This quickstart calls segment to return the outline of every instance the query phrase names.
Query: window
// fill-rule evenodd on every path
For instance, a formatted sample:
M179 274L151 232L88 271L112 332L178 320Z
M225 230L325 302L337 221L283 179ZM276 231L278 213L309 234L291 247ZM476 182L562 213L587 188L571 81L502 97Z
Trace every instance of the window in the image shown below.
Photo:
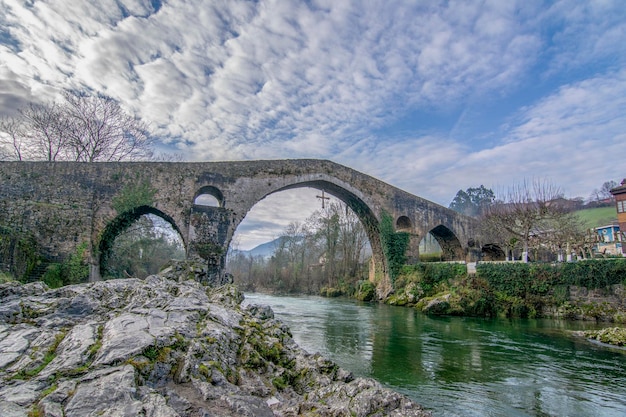
M626 200L622 200L617 202L617 209L618 213L622 213L626 212Z

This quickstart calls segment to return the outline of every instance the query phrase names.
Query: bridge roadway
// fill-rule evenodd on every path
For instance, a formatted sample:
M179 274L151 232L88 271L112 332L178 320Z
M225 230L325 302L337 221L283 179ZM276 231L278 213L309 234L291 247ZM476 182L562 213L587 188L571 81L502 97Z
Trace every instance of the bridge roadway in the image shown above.
M151 213L168 221L180 234L188 255L199 255L207 260L213 274L223 274L225 255L236 228L254 205L270 194L299 187L310 187L323 190L346 203L359 217L366 229L372 248L376 273L388 279L386 261L381 245L379 226L383 213L391 215L397 231L409 232L410 242L407 257L411 263L419 258L419 242L429 232L437 239L447 260L473 260L479 252L475 220L345 166L326 160L297 159L224 162L127 162L105 163L55 162L0 162L0 225L32 234L48 259L60 261L75 251L78 244L87 243L92 279L98 279L115 237L141 215ZM197 197L206 194L213 196L219 203L218 208L194 204Z

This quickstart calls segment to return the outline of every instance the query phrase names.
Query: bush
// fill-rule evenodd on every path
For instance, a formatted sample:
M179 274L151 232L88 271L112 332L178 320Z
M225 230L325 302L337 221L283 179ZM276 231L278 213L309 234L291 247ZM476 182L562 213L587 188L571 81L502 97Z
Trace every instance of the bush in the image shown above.
M85 255L87 248L87 244L83 243L78 246L75 253L71 255L62 263L54 263L49 266L42 279L50 288L57 288L62 286L84 282L89 278L89 268L85 261Z
M467 274L467 269L465 264L455 263L420 263L413 265L405 265L401 270L397 280L395 284L403 284L402 287L396 285L393 289L400 290L410 282L418 284L424 296L431 296L448 286L449 282L453 280L465 277Z
M477 275L485 279L493 289L513 296L524 297L529 294L540 295L545 295L554 287L574 285L594 289L603 288L617 284L626 283L626 259L607 259L605 260L589 260L572 263L552 264L510 263L497 264L479 263L477 267Z
M7 262L8 273L19 281L24 283L29 281L33 272L38 265L42 262L42 258L39 253L40 251L35 239L31 234L20 232L6 227L0 226L0 262Z
M328 298L338 297L343 295L340 289L339 288L329 287L322 287L320 290L320 295L324 297L330 297Z
M355 296L358 300L365 301L371 301L375 298L376 290L375 286L372 282L368 281L359 281L357 284L357 290Z
M9 273L1 271L0 272L0 284L6 283L9 282L14 281L14 277Z

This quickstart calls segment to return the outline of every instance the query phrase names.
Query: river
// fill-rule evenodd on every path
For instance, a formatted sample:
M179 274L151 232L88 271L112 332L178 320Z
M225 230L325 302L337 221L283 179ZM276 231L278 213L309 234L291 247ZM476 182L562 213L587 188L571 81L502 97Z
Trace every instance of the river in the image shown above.
M434 416L626 416L626 351L618 348L606 348L572 335L569 330L597 329L602 326L594 323L547 320L530 320L483 319L452 317L428 317L409 308L395 307L377 303L362 303L349 299L332 299L312 296L282 297L249 292L245 302L270 305L276 316L289 326L297 343L310 353L319 352L356 375L375 378L386 386L403 393L433 411Z

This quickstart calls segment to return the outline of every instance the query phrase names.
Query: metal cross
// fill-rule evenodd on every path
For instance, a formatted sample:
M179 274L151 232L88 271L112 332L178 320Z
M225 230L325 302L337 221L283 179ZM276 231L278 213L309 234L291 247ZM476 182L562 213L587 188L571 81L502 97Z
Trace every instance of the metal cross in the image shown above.
M321 196L319 195L318 195L315 197L321 199L322 203L322 209L326 208L325 207L325 200L330 200L330 198L325 196L324 191L323 189L322 192Z

